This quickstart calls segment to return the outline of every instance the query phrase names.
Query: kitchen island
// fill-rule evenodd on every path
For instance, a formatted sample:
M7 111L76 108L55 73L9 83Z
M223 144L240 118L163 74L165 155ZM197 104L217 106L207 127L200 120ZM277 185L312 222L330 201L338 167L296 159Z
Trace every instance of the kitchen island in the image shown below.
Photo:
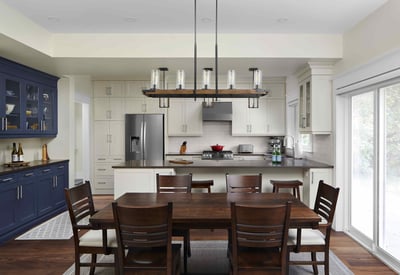
M273 164L271 159L259 160L191 160L189 164L181 164L173 163L168 160L147 160L129 161L114 165L114 196L117 198L127 192L156 192L155 174L179 174L192 173L194 180L214 180L214 185L211 192L225 192L225 174L255 174L262 173L263 180L263 192L272 192L272 186L269 181L272 179L279 180L290 180L295 179L303 181L302 195L303 201L309 205L313 205L317 186L320 179L328 183L332 183L332 172L333 166L331 165L304 159L283 158L282 164Z

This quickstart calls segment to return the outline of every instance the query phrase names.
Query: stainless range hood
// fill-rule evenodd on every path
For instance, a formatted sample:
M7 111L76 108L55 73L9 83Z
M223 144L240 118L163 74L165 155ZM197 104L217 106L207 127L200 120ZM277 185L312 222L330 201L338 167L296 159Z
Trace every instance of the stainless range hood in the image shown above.
M203 106L202 113L203 121L232 121L232 102L214 102L210 105L208 105L204 102L203 101Z

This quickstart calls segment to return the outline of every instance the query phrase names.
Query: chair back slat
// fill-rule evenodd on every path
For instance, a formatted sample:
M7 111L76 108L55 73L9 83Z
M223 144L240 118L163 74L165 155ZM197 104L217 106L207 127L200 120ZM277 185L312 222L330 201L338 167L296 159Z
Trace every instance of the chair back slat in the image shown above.
M191 193L191 188L192 176L191 174L179 175L162 175L156 174L157 190L158 193Z
M159 247L166 246L170 243L171 233L172 203L157 206L147 207L135 207L119 206L114 201L113 205L117 228L120 233L116 237L120 236L123 247Z
M328 223L332 223L333 221L334 216L336 208L337 201L339 193L339 188L335 188L325 183L321 180L319 183L316 199L314 207L314 211L319 215L325 219Z
M237 205L232 208L235 216L232 217L235 231L232 233L236 235L238 245L244 247L280 247L284 241L285 235L285 229L286 231L286 240L287 238L287 229L288 225L287 209L290 208L290 203L289 206L283 205L267 206L251 206Z
M226 187L227 193L261 193L262 187L262 175L261 173L256 175L236 175L226 173Z
M72 226L76 228L81 221L94 214L95 212L92 194L90 184L87 180L85 183L79 185L69 189L67 187L65 190L65 194L67 207L69 212Z

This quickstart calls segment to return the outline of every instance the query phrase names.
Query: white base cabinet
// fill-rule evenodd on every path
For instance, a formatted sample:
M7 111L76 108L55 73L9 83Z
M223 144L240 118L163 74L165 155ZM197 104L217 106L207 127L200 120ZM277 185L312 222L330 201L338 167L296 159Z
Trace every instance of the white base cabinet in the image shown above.
M156 174L170 175L174 175L175 173L174 169L132 169L126 168L120 169L116 168L118 169L114 169L114 198L116 199L122 195L127 192L156 192Z
M322 180L327 184L332 185L333 180L332 169L322 168L314 168L307 170L304 172L303 191L303 196L302 198L303 202L311 208L314 208L315 200L317 193L319 181Z

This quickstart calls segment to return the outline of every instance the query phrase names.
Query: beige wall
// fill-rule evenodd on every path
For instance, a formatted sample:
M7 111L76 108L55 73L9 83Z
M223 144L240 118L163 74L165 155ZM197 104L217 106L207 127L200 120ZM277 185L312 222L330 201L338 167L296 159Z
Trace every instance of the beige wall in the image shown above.
M389 0L387 3L353 28L344 34L343 39L343 59L335 66L335 73L339 75L351 70L355 69L369 62L393 51L400 48L400 36L398 32L398 26L400 26L400 18L399 14L400 10L400 0Z

